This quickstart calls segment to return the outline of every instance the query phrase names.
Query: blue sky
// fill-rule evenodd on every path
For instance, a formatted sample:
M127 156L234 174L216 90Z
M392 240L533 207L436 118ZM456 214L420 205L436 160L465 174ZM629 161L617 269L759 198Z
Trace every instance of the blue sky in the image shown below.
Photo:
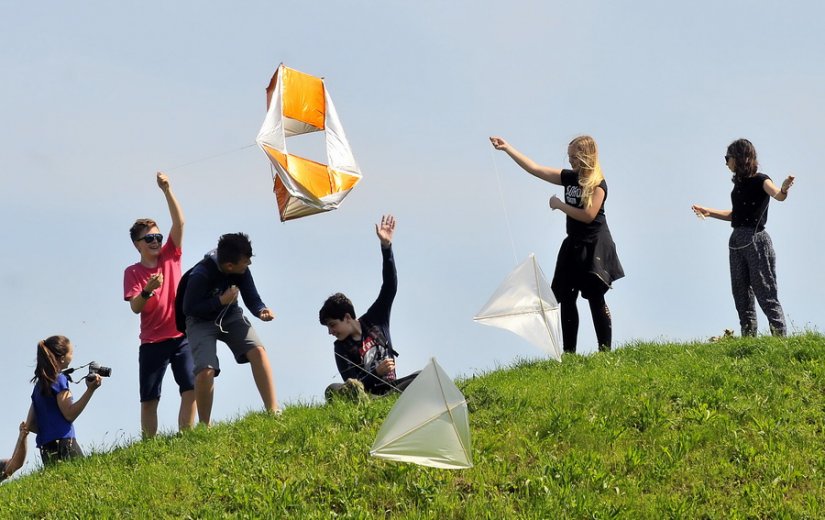
M692 203L727 209L731 185L723 157L728 142L747 136L758 150L762 170L777 181L792 172L798 177L787 203L772 203L768 225L777 252L780 299L793 330L822 329L824 274L816 267L824 249L818 209L824 186L817 159L825 140L823 3L815 2L635 2L629 7L617 2L251 2L206 5L200 2L79 2L55 5L4 1L0 3L0 63L3 71L0 140L3 182L0 279L5 337L2 451L10 453L18 424L28 410L36 341L54 333L73 339L78 364L95 360L114 369L75 426L85 448L102 449L138 436L137 372L138 319L122 300L122 270L138 258L126 232L136 217L154 216L165 233L170 224L154 171L167 171L187 218L183 265L192 266L226 232L247 231L256 250L252 270L264 301L277 313L274 323L253 322L268 350L280 399L287 404L319 401L324 387L337 379L330 338L316 320L325 296L341 290L364 312L380 286L380 252L373 225L387 211L398 217L395 247L400 283L391 326L401 375L420 368L434 355L453 377L475 374L542 353L510 333L477 325L471 319L510 270L534 251L549 276L564 232L564 215L548 210L547 198L560 190L520 171L503 153L491 154L487 136L499 134L540 163L563 167L569 139L584 132L596 137L609 189L607 216L627 275L607 296L614 320L614 347L640 340L692 341L739 328L729 287L726 223L698 220L689 209ZM283 224L278 221L267 158L252 145L265 113L265 87L279 62L325 78L365 178L338 211ZM215 419L222 421L261 407L248 367L234 365L225 346L220 351L224 371L216 381ZM169 374L160 408L161 429L174 429L178 397ZM579 350L590 353L596 345L586 302L582 302ZM29 469L40 462L30 439Z

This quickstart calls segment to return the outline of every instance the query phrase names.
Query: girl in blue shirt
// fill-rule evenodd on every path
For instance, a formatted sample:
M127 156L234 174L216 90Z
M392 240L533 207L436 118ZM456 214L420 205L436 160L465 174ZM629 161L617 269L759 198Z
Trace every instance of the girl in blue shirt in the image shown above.
M28 422L31 431L37 432L36 441L44 466L62 460L84 456L76 440L73 422L85 408L94 393L101 384L100 375L96 374L86 378L86 390L78 400L74 401L68 385L69 381L67 377L62 371L68 368L73 358L73 347L69 339L64 336L55 335L40 341L37 346L37 363L34 376L31 381L35 384L32 395L32 404L30 408Z

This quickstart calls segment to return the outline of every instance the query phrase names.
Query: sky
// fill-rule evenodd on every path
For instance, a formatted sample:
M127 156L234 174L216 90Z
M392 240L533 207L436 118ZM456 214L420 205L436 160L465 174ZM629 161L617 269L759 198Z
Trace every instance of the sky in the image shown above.
M743 136L753 141L762 170L778 183L789 173L798 178L786 203L772 202L767 226L776 250L780 300L792 331L822 330L824 273L815 267L825 251L817 209L825 184L815 164L825 139L823 3L817 2L718 1L621 3L604 1L312 2L73 2L69 4L0 0L2 218L0 268L4 368L0 457L8 457L29 406L37 341L56 333L69 337L75 345L75 364L96 361L114 370L74 425L85 451L104 451L139 438L137 364L139 321L122 297L123 268L139 260L127 231L137 217L154 217L167 234L171 222L154 172L166 171L186 216L183 269L195 264L227 232L246 231L254 244L253 272L261 297L276 314L275 322L252 321L268 352L282 405L320 403L325 386L338 380L330 337L316 316L327 295L344 291L363 313L380 290L381 256L373 225L387 212L398 218L394 247L400 283L391 318L400 376L421 368L434 356L452 377L469 377L544 354L514 334L474 323L472 318L514 266L533 252L550 278L564 233L564 214L550 210L546 201L561 189L531 177L488 143L497 134L542 165L566 167L566 143L581 133L595 136L609 190L605 211L626 274L606 296L613 318L614 349L644 341L694 341L738 328L728 273L728 223L693 216L691 203L729 209L730 176L723 159L728 143ZM324 78L365 178L336 211L280 224L267 157L253 145L265 113L265 86L279 63ZM225 422L262 407L248 367L234 364L227 346L218 345L223 372L216 380L213 419ZM166 376L159 412L161 431L175 431L178 399L171 373ZM580 301L579 353L593 353L596 340L586 301ZM323 160L322 145L309 139L299 146ZM40 466L32 435L26 472Z

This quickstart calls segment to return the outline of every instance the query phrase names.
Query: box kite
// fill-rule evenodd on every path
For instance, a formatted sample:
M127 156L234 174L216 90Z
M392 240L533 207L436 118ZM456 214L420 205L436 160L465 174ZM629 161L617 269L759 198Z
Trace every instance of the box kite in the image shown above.
M362 177L333 104L322 79L289 68L281 64L273 76L267 88L267 114L257 137L256 142L270 159L273 169L274 192L278 203L281 222L335 209ZM323 164L289 153L287 149L287 138L302 134L321 131L325 134L327 164Z
M447 469L462 469L472 467L469 422L467 403L462 393L433 358L401 395L384 422L374 442L370 454L379 458Z
M533 253L528 258L508 275L490 299L473 319L479 323L509 330L550 354L554 359L561 361L562 350L560 316L560 308L549 285Z

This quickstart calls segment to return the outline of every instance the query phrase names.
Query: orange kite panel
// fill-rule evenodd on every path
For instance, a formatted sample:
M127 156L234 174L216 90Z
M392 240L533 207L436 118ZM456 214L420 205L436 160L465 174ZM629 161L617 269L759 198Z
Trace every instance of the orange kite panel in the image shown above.
M324 87L322 79L291 69L284 67L282 80L283 90L283 106L282 110L284 117L294 119L308 124L322 130L325 128L325 104Z
M288 165L287 170L292 178L303 187L307 191L317 198L321 198L334 193L331 183L327 165L306 159L293 155L288 155L287 158Z
M350 190L360 181L361 177L356 176L329 168L330 181L333 188L333 192L340 192Z
M272 161L277 161L284 169L288 169L287 159L287 155L263 143L263 148Z

